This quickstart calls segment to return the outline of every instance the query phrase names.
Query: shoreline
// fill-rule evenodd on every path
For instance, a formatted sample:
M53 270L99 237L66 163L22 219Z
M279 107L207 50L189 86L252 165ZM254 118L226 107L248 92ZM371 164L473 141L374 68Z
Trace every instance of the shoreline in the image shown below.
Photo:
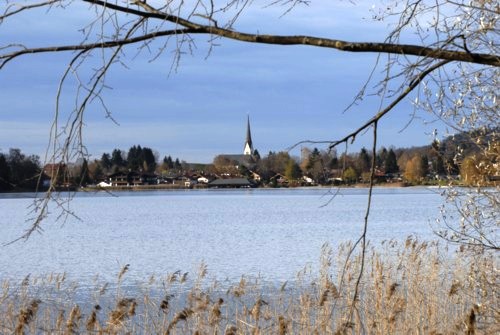
M162 184L160 185L146 185L130 186L108 187L103 188L95 187L86 187L75 190L77 192L100 191L143 191L166 190L185 190L208 189L246 189L243 187L209 187L205 184L198 184L188 187L181 185ZM281 187L273 187L263 186L251 188L252 189L308 189L315 188L313 189L332 188L368 188L370 184L360 183L349 185L325 185L303 186ZM403 182L399 182L395 183L391 183L375 184L374 187L398 188L409 187L430 186L428 185L413 185ZM435 187L439 185L431 185Z
M146 185L124 186L96 187L98 186L75 188L64 188L56 189L55 192L72 192L76 193L97 192L101 191L105 192L124 191L153 191L184 190L233 189L246 189L239 187L223 187L219 188L215 187L210 187L206 184L196 184L189 187L178 184L162 184L158 185ZM343 185L326 185L273 187L263 186L251 188L252 189L287 189L291 190L296 189L316 189L339 188L346 189L365 188L369 188L369 183L355 183L357 184ZM397 188L420 187L449 187L449 185L442 185L438 183L432 184L412 184L405 182L395 182L393 183L378 183L373 185L374 188ZM0 192L0 194L37 193L42 194L47 192L47 189L31 190L21 189L23 190L13 190L5 192ZM456 184L457 187L469 187L466 185L462 185Z

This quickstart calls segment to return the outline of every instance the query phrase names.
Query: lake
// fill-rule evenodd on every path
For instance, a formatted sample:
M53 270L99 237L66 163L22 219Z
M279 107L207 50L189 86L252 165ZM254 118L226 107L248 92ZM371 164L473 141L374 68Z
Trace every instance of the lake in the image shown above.
M8 278L18 280L29 274L33 276L64 272L81 283L90 282L98 273L100 279L114 282L117 274L125 264L130 264L128 277L138 281L146 281L151 274L163 275L177 271L195 273L202 262L207 265L209 276L222 280L236 281L242 274L260 276L266 280L279 281L290 280L306 265L318 267L321 247L326 241L335 249L340 243L357 239L361 234L367 201L368 189L348 188L338 190L304 188L300 189L258 189L147 191L118 192L113 195L104 192L94 193L77 193L69 205L79 219L70 217L65 221L55 221L58 211L55 206L51 206L52 215L43 223L44 233L34 233L28 240L0 247L0 280ZM439 207L443 201L437 189L419 187L413 188L375 188L368 231L369 240L376 245L388 239L404 240L410 234L426 241L436 239L430 226L440 214ZM29 206L34 202L31 194L0 194L0 243L5 244L20 236L28 226Z

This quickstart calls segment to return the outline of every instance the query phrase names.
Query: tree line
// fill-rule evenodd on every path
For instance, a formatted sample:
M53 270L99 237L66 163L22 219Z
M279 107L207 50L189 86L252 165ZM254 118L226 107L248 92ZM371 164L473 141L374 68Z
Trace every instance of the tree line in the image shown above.
M144 174L156 174L161 175L163 172L172 170L173 171L181 172L185 163L180 161L178 157L174 159L169 155L164 156L160 163L159 153L148 147L143 147L140 145L134 145L127 151L115 148L111 153L103 153L100 159L96 159L88 164L88 173L92 183L104 180L109 176L114 174L128 172L132 171Z
M363 148L357 153L343 153L339 156L335 150L320 150L316 148L302 148L300 157L294 157L285 151L276 152L272 151L262 158L258 157L253 172L245 166L237 166L235 162L222 161L219 156L214 159L213 170L219 174L242 175L251 178L254 172L258 174L262 182L268 184L275 184L279 177L293 184L305 184L310 183L323 185L335 183L345 183L350 184L360 182L368 182L372 158L367 149ZM414 153L414 148L406 149L382 148L377 152L376 165L381 178L392 179L406 175L406 171L411 170L407 157L421 157ZM425 177L431 170L427 169L417 176Z
M497 174L490 168L480 168L484 166L492 166L491 162L495 163L495 159L498 155L499 147L498 142L490 135L496 133L496 129L483 130L479 131L465 132L450 136L441 141L436 139L429 145L408 148L382 147L377 151L375 159L375 171L377 182L391 181L403 181L412 185L437 183L444 180L452 180L460 178L462 183L471 184L488 181L488 178ZM254 155L257 159L254 170L249 172L246 166L236 166L236 162L232 162L222 155L214 159L213 168L215 172L222 174L252 176L251 172L258 173L264 183L273 183L275 177L279 175L292 182L303 184L305 180L311 180L316 184L369 182L371 172L372 154L364 147L358 152L337 154L336 150L320 150L316 148L302 148L300 157L293 157L286 151L276 152L270 151L267 156ZM479 137L485 142L489 143L490 155L478 149L485 144L476 142Z
M8 153L5 154L0 152L0 191L21 190L35 190L38 184L41 170L41 166L39 157L35 155L30 155L28 156L22 153L20 149L10 149Z
M258 178L257 183L273 186L281 180L297 185L311 183L322 185L334 183L346 183L369 182L372 154L364 147L359 152L338 154L335 150L320 150L316 148L302 148L300 157L294 157L285 151L272 151L262 157L256 149L252 157L252 165L240 164L222 155L216 156L211 164L192 164L167 155L160 159L160 155L151 148L134 145L127 151L115 149L110 153L103 153L100 158L89 161L85 159L70 165L57 168L57 176L51 176L54 172L53 164L41 166L39 156L23 154L20 149L10 149L8 153L0 153L0 191L35 190L41 186L45 180L56 177L58 185L84 186L102 181L117 173L134 172L160 176L185 176L202 175L213 178L232 177ZM500 150L500 145L484 133L483 141L491 141L489 152L479 151L475 142L470 138L477 138L477 134L460 133L440 141L435 140L430 145L408 148L379 148L375 158L377 181L404 181L411 184L419 184L434 183L440 180L456 179L460 175L462 183L469 184L483 183L496 174L491 168L491 161L496 159Z
M27 155L17 148L11 148L8 153L0 153L0 192L17 191L32 191L45 189L50 179L55 179L54 185L69 187L84 186L104 180L110 175L121 172L134 171L145 173L159 173L163 170L173 169L182 170L182 165L178 158L174 159L170 156L165 156L162 163L158 165L158 153L154 152L151 148L134 145L127 151L115 149L110 153L103 153L100 159L89 160L83 159L71 164L58 163L42 164L39 155Z

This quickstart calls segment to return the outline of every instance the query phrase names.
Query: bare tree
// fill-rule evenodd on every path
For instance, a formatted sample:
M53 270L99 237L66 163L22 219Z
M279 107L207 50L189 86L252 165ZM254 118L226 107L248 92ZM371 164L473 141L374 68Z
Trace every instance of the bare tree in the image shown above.
M22 12L46 9L49 16L54 6L70 11L83 9L82 2L92 17L91 21L82 28L83 38L73 43L36 47L21 45L15 39L0 47L0 71L11 62L40 53L73 52L73 56L60 82L51 137L51 150L47 159L54 162L66 162L77 156L87 154L82 139L82 126L86 109L92 103L100 104L108 117L112 117L101 94L106 86L106 75L110 68L121 63L128 45L136 45L139 52L148 50L153 40L163 45L152 57L155 61L162 53L173 51L172 69L176 68L183 55L191 51L196 35L208 35L209 49L225 38L250 43L285 45L298 45L339 50L345 52L372 53L377 64L348 109L355 109L364 97L376 93L380 98L380 108L373 110L373 116L342 138L308 142L323 144L331 149L341 144L347 145L361 133L373 127L374 144L371 151L372 160L376 159L376 138L378 122L405 99L411 99L416 109L428 111L457 132L467 132L490 160L485 163L490 165L495 176L500 175L498 164L498 150L495 155L488 151L492 144L498 143L498 83L500 63L498 18L500 14L499 2L487 0L384 1L372 9L373 19L392 23L391 30L383 40L378 42L346 41L333 38L301 35L273 35L245 32L238 29L238 20L254 2L250 0L215 1L211 0L181 1L169 0L160 2L141 0L120 1L86 0L77 1L57 0L27 1L22 5L6 0L1 6L0 24L9 20L15 20ZM460 213L463 219L460 223L448 222L439 233L452 241L498 250L498 183L494 190L484 191L485 184L478 184L475 193L467 189L464 199L453 188L448 194L450 199L464 201L468 208ZM74 110L61 131L59 118L60 98L71 75L79 83ZM284 13L309 2L304 0L270 0L268 5L285 6ZM40 214L24 237L39 229L46 204L39 206ZM366 229L369 211L368 207L365 219L364 232L355 245L366 246ZM82 72L89 71L89 63L94 67L88 81L83 80ZM384 78L378 82L374 73L383 70ZM371 174L372 186L375 165L372 161ZM490 212L485 221L483 213L488 208ZM97 67L93 56L98 56L100 63ZM487 201L479 200L477 196L486 197ZM411 44L404 43L407 39L415 42Z

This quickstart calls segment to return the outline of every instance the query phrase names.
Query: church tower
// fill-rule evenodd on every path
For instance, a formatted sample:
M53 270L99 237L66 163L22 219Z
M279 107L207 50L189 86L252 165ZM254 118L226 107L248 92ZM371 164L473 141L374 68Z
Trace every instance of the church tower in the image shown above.
M247 127L246 142L245 142L243 154L246 155L253 155L254 149L253 151L253 146L251 136L250 124L249 117L247 114Z

